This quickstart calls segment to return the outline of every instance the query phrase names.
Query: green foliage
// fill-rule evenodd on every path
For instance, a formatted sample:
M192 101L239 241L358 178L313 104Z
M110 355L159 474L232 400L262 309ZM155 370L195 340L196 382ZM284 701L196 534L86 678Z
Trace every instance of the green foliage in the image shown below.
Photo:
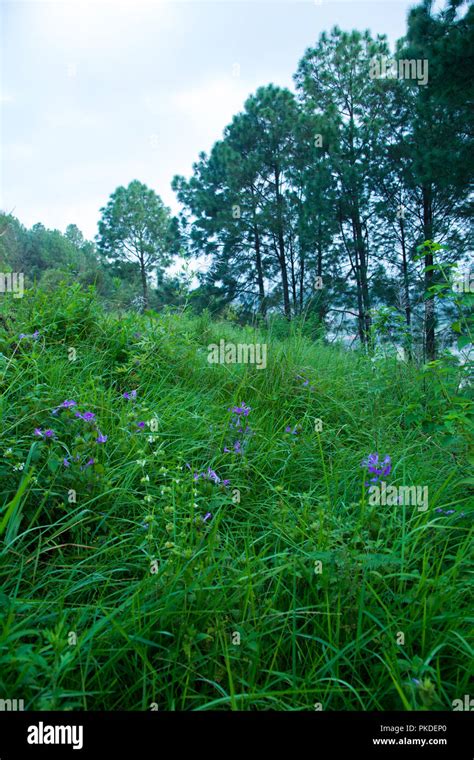
M98 248L101 254L111 261L122 260L137 263L140 270L143 291L144 307L148 307L148 294L147 279L152 269L159 274L171 263L171 255L177 244L174 225L169 211L155 192L135 179L126 187L118 187L111 196L107 206L101 209L102 218L99 223Z
M470 652L469 641L468 555L472 537L472 501L469 496L468 444L455 419L453 432L446 428L447 415L467 414L469 388L455 388L453 369L446 375L431 366L429 378L412 364L385 357L373 363L367 356L312 342L297 323L282 336L277 322L268 331L212 320L210 314L112 315L104 312L93 295L75 286L52 292L29 291L11 313L5 305L0 335L0 475L3 486L0 507L0 687L3 693L21 694L27 709L149 709L154 702L162 710L245 709L310 710L319 701L325 710L451 709L452 700L468 692ZM361 459L372 451L389 452L393 461L392 484L429 484L429 509L424 513L411 506L382 507L368 504ZM234 364L209 365L206 347L222 337L235 343L266 342L268 368ZM247 419L252 431L242 455L222 450L232 441L229 407L244 402L252 408ZM192 478L211 467L222 481ZM443 399L443 419L438 393L427 396L425 387L439 386ZM35 427L55 432L50 439L33 434ZM93 421L76 416L76 411L94 413ZM40 335L18 340L19 331ZM97 428L108 440L97 443ZM444 446L454 434L455 448ZM78 406L59 406L72 399Z

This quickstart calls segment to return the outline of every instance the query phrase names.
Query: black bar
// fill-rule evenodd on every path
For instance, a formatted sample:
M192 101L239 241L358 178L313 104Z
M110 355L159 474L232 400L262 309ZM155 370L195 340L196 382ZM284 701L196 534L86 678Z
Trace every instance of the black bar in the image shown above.
M265 753L262 757L280 756L284 748L291 748L291 757L305 755L310 759L338 757L345 752L347 757L372 757L449 758L453 760L472 760L472 714L468 712L271 712L113 712L12 712L0 712L0 760L17 760L24 757L90 758L100 756L123 758L179 756L185 751L211 758L241 753L242 760L255 757L257 752ZM28 743L28 737L42 743ZM51 745L50 738L59 743Z

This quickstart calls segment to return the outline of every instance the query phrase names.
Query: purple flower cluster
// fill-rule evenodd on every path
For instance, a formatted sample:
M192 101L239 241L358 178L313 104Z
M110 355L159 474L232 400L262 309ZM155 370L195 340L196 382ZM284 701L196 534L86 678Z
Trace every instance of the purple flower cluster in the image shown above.
M310 381L302 376L303 375L296 375L296 379L302 381L302 387L306 387L310 386L309 389L311 391L315 391L314 386L310 385Z
M234 442L232 449L225 447L224 446L223 452L226 453L231 453L232 450L236 453L238 454L242 454L242 445L240 441L241 440L238 440Z
M44 432L39 429L40 428L35 428L34 431L34 435L41 437L45 439L51 439L56 437L56 435L52 429L48 429Z
M97 435L95 441L98 445L107 442L108 436L102 433L98 427L96 421L96 417L95 413L89 411L83 412L76 411L73 416L84 421L92 423L92 427L95 431ZM63 409L72 409L77 406L77 402L72 399L66 399L57 407L52 410L52 415L58 415L59 411ZM34 428L34 435L46 439L52 439L56 438L56 433L51 429L43 431L39 428ZM95 460L91 457L80 469L84 469L95 464ZM63 458L63 466L68 469L73 462L67 458ZM80 461L80 457L78 454L72 461L76 462Z
M91 412L86 412L82 414L80 412L76 412L74 417L82 419L86 421L93 421L95 418L95 414Z
M369 473L374 476L369 480L371 481L365 483L365 486L369 486L372 483L377 483L380 478L391 474L391 459L389 455L386 455L383 461L379 461L379 453L369 454L362 462L361 466L367 468Z
M122 397L127 400L132 400L132 401L136 400L137 396L137 390L135 389L129 392L127 391L122 394ZM145 421L137 421L136 424L138 428L142 430L145 429L146 423Z
M288 433L292 435L298 435L299 433L301 428L297 425L292 428L289 424L285 429L285 433Z
M242 403L238 406L231 407L227 410L232 412L236 419L238 424L240 422L240 416L247 417L252 409L244 404L246 403Z
M243 454L243 448L252 432L249 426L244 421L250 414L251 408L242 402L240 405L233 406L228 409L232 414L232 418L230 424L231 429L239 433L239 439L232 444L232 448L225 447L223 452L228 453L233 451L238 454ZM193 481L206 480L225 487L230 485L230 479L221 479L211 467L208 467L207 471L193 473ZM203 522L212 517L211 513L207 513L203 519L202 517ZM189 463L185 465L191 470Z
M40 334L38 330L37 330L32 334L28 334L20 333L18 337L19 337L19 340L26 339L31 339L36 340L39 338Z
M436 508L435 511L437 513L447 515L455 514L456 510L454 509L444 510L441 508ZM462 512L460 514L459 512L459 517L465 517L467 513Z
M78 405L77 404L74 400L66 400L56 408L52 410L52 415L56 415L61 408L71 408Z
M82 413L77 410L74 415L77 419L81 419L87 422L91 422L96 430L97 434L96 442L101 444L107 442L108 436L102 433L97 426L96 421L96 417L95 413L88 411ZM52 414L57 414L59 410L63 408L70 409L77 406L77 402L71 399L67 399L55 409L53 410Z
M228 408L228 411L232 412L232 418L229 426L239 434L239 438L232 444L232 448L226 447L223 448L224 453L230 453L233 451L238 454L242 454L244 449L248 442L249 438L252 434L252 431L249 425L245 423L245 428L244 425L244 418L247 418L251 410L244 402L239 405Z
M208 480L220 485L226 486L230 484L230 480L223 480L218 476L216 472L209 467L207 471L199 473L195 472L193 475L193 480L197 481L201 479Z

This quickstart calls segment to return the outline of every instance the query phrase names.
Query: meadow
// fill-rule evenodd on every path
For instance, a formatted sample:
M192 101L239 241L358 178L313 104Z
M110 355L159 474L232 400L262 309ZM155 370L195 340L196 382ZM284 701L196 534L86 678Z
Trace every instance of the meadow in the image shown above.
M302 322L269 321L268 328L255 329L188 313L186 309L121 315L105 311L93 291L73 286L50 292L30 288L19 301L3 299L0 326L0 698L23 699L26 710L452 710L453 701L468 693L472 653L472 588L469 584L469 556L472 538L472 487L468 388L439 362L423 366L329 345L308 335ZM390 486L428 486L428 507L370 504L366 482L380 462L391 462L382 475ZM208 362L208 346L222 341L266 344L266 367Z

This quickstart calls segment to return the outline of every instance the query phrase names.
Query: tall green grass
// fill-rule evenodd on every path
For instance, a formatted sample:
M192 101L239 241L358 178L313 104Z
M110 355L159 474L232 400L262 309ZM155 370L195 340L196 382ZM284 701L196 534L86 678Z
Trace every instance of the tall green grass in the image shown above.
M471 662L469 559L473 511L467 488L468 442L464 434L438 423L453 399L465 393L444 377L441 385L417 368L389 358L378 361L306 338L299 330L289 328L285 337L182 314L115 317L104 312L92 294L73 288L52 296L38 291L5 308L0 336L0 477L0 698L24 698L26 709L143 710L343 710L452 709L452 701L468 693ZM361 460L375 450L393 459L392 485L429 485L429 508L370 506ZM206 346L223 338L237 343L266 342L269 366L208 364ZM243 402L251 406L248 422L253 432L242 456L222 452L232 441L229 407ZM81 411L93 411L108 442L97 445L90 423L73 417L74 410L51 411L66 399L76 399ZM191 476L210 467L231 483L228 487ZM49 442L33 434L34 428L53 429L58 437ZM95 464L62 464L74 451ZM156 432L136 424L158 419ZM137 400L123 398L123 392L137 389ZM284 432L287 426L300 426L297 436ZM38 339L17 337L37 331ZM322 431L315 430L315 419L322 419Z

